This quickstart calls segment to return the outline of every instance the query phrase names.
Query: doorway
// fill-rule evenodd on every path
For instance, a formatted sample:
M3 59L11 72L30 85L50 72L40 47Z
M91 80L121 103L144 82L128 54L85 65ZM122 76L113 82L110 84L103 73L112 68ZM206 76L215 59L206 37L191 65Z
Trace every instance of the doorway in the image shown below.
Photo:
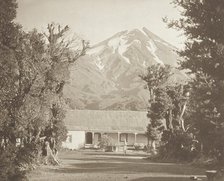
M92 134L91 132L87 132L86 135L86 144L92 144L93 143Z

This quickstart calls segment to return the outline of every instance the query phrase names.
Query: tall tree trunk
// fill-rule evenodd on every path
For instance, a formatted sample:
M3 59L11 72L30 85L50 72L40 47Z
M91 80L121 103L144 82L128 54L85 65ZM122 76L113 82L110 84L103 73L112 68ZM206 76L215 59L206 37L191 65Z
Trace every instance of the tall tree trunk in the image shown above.
M185 101L185 102L182 109L179 119L179 123L183 131L186 132L185 126L184 123L183 116L185 112L187 103L187 101Z
M200 147L200 151L202 155L204 151L204 146L202 142L201 144Z
M169 127L168 127L172 132L173 130L173 119L172 110L170 108L169 113Z
M156 154L156 142L157 141L153 140L151 142L151 150L153 154Z
M35 137L35 143L39 140L41 132L41 130L38 130L38 132L36 136Z
M151 87L150 92L150 99L153 103L155 101L155 97L153 89Z

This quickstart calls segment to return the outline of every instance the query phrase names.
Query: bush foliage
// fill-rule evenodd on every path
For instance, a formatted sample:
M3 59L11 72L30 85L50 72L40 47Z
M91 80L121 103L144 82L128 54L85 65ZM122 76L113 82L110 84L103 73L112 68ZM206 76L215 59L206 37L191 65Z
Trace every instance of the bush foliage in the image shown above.
M43 140L50 140L50 146L52 151L58 149L62 141L66 139L67 131L63 121L65 115L63 94L62 90L69 76L68 69L71 64L81 56L84 55L87 44L82 40L78 38L74 39L65 38L69 30L68 26L62 27L53 23L48 25L48 32L44 33L40 33L36 30L29 32L24 32L20 26L13 22L16 16L16 12L17 4L16 0L1 0L0 3L0 78L0 147L1 154L0 159L0 169L1 179L5 180L22 179L27 170L32 167L33 163L37 162L43 145Z
M147 83L151 97L148 116L150 120L147 133L148 137L154 140L158 137L154 135L162 134L161 152L163 156L182 158L188 160L192 160L197 154L217 160L217 164L224 165L224 112L224 98L223 94L224 90L224 36L223 32L224 26L224 1L220 0L174 0L173 3L181 12L181 17L176 20L171 20L164 19L168 26L183 31L186 37L185 47L177 53L183 58L179 63L181 69L187 70L192 79L188 81L187 86L183 85L169 86L162 81L158 81L159 76L156 78L155 76L160 75L166 79L169 72L167 66L157 65L164 68L156 68L156 66L151 66L148 70L148 74L142 77ZM166 122L167 127L161 130L157 128L162 119Z

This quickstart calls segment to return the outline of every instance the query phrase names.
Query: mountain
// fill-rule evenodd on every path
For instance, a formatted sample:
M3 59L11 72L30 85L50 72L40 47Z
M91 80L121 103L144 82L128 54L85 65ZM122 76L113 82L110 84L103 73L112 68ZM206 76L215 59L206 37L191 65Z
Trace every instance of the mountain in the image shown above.
M93 46L87 51L85 56L81 57L70 69L70 81L65 85L64 94L67 104L73 109L103 109L118 110L144 110L147 108L149 96L148 95L148 91L144 89L145 83L138 77L145 72L148 66L156 63L165 64L169 64L173 66L177 66L177 60L178 56L175 52L176 48L149 31L145 28L141 29L142 30L136 29L129 31L122 31L107 39ZM181 73L177 72L175 78L178 79L182 77Z

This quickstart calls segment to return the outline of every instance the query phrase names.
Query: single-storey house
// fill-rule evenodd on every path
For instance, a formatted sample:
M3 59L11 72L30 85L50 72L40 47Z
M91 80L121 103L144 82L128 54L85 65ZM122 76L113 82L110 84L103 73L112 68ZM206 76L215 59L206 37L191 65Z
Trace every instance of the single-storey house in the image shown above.
M126 140L127 144L130 145L140 144L147 145L148 141L145 135L146 130L149 121L147 117L147 112L133 111L118 111L96 110L68 110L66 114L65 120L65 124L68 130L68 136L66 142L63 142L63 147L66 148L71 149L88 148L96 146L99 142L103 133L110 137L114 146L119 149L124 144L124 140Z

